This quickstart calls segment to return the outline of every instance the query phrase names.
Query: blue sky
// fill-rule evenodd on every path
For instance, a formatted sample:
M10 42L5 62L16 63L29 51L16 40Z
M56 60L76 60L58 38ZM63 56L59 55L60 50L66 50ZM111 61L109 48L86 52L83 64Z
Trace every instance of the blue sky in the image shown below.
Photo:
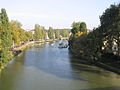
M98 26L99 24L99 17L104 11L104 10L110 6L110 4L119 3L120 3L119 0L0 0L0 8L5 8L8 14L10 20L16 20L22 23L24 29L33 29L35 24L40 24L41 26L45 26L45 28L48 28L50 26L54 28L71 28L71 25L73 21L82 21L86 22L87 26L89 29L93 29L93 28Z

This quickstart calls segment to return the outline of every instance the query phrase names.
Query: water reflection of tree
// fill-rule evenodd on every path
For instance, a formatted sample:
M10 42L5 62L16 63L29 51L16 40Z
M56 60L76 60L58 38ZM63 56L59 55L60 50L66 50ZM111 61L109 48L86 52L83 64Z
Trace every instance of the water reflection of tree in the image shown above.
M85 79L86 79L87 87L92 89L84 89L87 90L112 90L116 89L114 90L118 90L120 89L119 85L120 86L118 83L120 83L120 78L118 81L118 75L111 72L105 70L101 68L95 66L79 63L81 62L76 62L81 60L78 60L78 59L74 57L70 54L70 57L71 65L73 73L79 77L81 77Z
M0 79L0 90L15 90L16 85L18 85L17 82L18 82L17 79L18 81L21 77L23 73L23 64L25 59L23 58L25 58L25 54L22 54L18 56L13 60L12 59L11 63L9 63L7 67L2 71Z

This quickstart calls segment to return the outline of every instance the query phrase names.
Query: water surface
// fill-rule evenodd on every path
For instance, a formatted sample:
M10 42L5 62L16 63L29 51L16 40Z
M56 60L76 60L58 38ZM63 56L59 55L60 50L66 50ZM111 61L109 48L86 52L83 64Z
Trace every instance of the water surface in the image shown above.
M56 43L47 43L41 46L35 46L30 48L17 57L9 63L5 70L3 70L0 76L0 90L120 90L120 75L113 73L98 67L81 64L76 63L72 62L75 58L71 57L71 56L67 48L63 49L60 49L58 48L59 42L54 42Z

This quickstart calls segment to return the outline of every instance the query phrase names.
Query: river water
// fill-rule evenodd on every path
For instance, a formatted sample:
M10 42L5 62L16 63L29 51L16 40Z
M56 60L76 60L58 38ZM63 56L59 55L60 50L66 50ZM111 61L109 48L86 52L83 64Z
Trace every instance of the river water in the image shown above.
M61 49L58 48L59 42L56 42L52 43L47 43L41 46L35 46L30 48L26 50L21 54L13 59L13 60L9 62L8 66L3 70L0 76L0 90L120 90L120 75L118 75L112 72L110 72L101 68L96 67L82 64L77 64L79 63L71 62L76 58L71 57L71 56L67 48Z

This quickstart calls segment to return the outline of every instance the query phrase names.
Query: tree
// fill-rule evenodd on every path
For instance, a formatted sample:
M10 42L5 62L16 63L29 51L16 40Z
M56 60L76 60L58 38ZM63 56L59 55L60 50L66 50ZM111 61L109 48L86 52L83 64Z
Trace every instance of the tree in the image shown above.
M62 32L62 37L69 37L69 29L63 29Z
M85 22L81 22L80 25L80 32L86 32L87 34L87 30L86 23Z
M44 27L39 25L40 24L36 24L35 26L35 30L34 28L35 32L34 36L36 40L43 39L47 38L46 37L45 34L46 36L45 28Z
M41 25L35 24L35 29L34 27L35 33L34 35L35 39L35 40L39 40L40 38L40 34L39 30L40 26Z
M1 20L0 22L0 57L1 55L1 50L2 46L1 41L2 31Z
M73 22L71 31L73 35L73 36L77 37L83 34L86 34L87 32L87 27L85 22Z
M1 67L1 63L2 64L8 61L9 60L9 56L12 54L9 52L10 47L11 49L11 44L12 40L11 31L9 23L9 20L5 9L1 9L0 20L0 24L2 29L1 34L1 44L2 48L1 46L1 52L0 65Z
M108 7L100 18L101 26L101 30L103 34L103 37L104 41L107 41L107 50L106 48L107 52L112 53L113 51L112 50L113 42L116 42L117 43L118 51L118 56L120 53L120 4L116 5L111 5L109 9Z
M22 44L20 43L28 40L26 33L26 31L20 27L23 25L19 22L17 21L11 21L10 23L10 27L12 31L11 35L12 33L12 40L14 45L17 45Z
M26 35L26 31L24 29L20 28L19 29L20 37L19 35L20 39L20 43L23 42L27 41L28 40Z
M80 22L73 22L72 25L72 29L71 30L72 34L74 34L78 32L79 30L80 32Z
M57 28L57 30L55 30L55 38L58 39L60 38L60 32Z
M104 54L105 56L107 52L108 55L113 55L113 51L112 48L115 42L117 44L118 50L118 54L117 54L119 57L120 53L120 4L117 5L111 5L110 8L106 9L102 16L100 18L100 23L101 23L98 28L95 29L91 32L90 33L81 35L77 37L74 36L77 35L73 33L70 38L69 41L69 47L70 51L72 51L75 55L79 55L78 56L83 58L87 58L88 61L89 59L95 61L104 59L105 61L104 57L105 59ZM81 23L80 26L81 33L82 32L86 32L86 27L85 23Z
M32 32L30 31L26 31L25 34L27 38L27 41L29 41L34 39L33 36Z
M52 28L53 27L49 27L48 33L48 37L51 39L54 39L54 32Z
M10 25L12 32L12 39L14 46L16 43L16 45L20 44L20 36L19 38L20 34L19 31L18 22L16 21L12 21L11 20Z
M41 39L45 39L46 37L46 32L44 27L42 25L40 31L41 35Z
M5 9L1 9L1 21L2 31L2 35L1 33L2 36L1 37L3 44L4 49L5 47L10 48L11 46L11 42L12 38L11 35L11 31L9 23L9 20Z

